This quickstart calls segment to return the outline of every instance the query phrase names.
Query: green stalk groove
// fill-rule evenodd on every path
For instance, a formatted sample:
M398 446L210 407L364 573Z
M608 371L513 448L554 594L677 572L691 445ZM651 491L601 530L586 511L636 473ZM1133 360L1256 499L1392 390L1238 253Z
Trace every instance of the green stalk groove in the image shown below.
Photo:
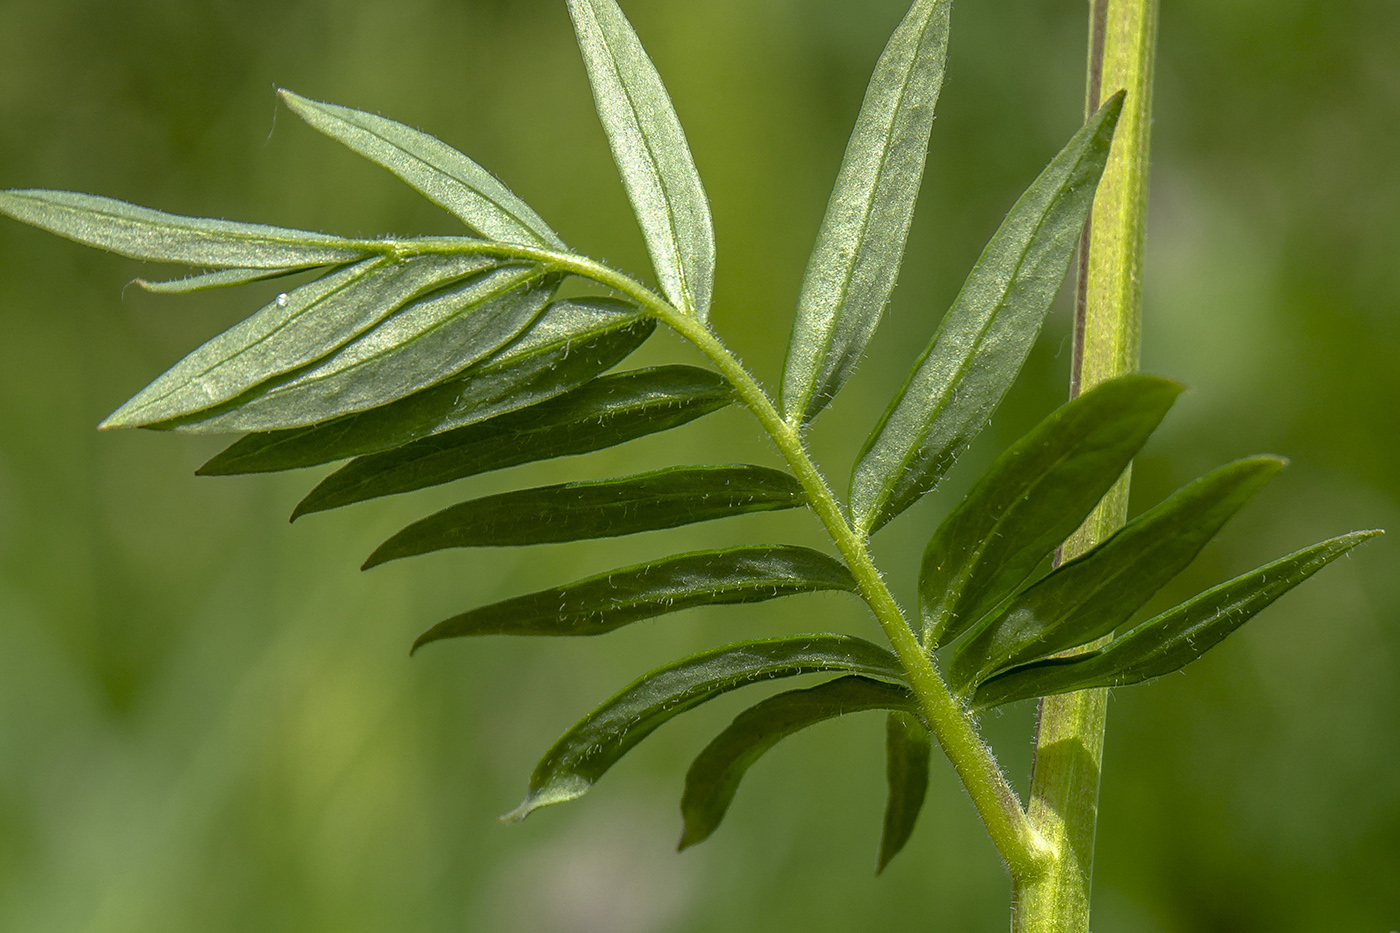
M1138 370L1141 280L1157 0L1091 0L1087 108L1092 113L1102 98L1124 87L1128 95L1110 155L1081 244L1071 397L1106 380ZM1093 857L1106 716L1107 691L1092 690L1041 699L1028 819L1056 853L1043 877L1030 880L1013 877L1012 933L1084 933L1088 930ZM1129 470L1064 546L1056 560L1068 560L1089 550L1124 524L1127 517Z

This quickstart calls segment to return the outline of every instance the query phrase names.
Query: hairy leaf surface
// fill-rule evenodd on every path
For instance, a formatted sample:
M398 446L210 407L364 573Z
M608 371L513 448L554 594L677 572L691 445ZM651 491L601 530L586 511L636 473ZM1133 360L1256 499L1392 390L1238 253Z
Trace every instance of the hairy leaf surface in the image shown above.
M908 687L858 676L847 676L810 688L779 693L744 711L697 756L687 773L681 806L684 828L678 849L683 850L708 838L721 823L747 770L783 738L823 721L850 713L875 709L889 709L913 712L918 705Z
M1182 391L1181 385L1157 377L1134 375L1108 381L1062 406L1000 455L937 529L924 552L918 583L926 642L936 646L953 641L1017 588L1080 524L1127 467Z
M0 190L0 213L75 241L137 259L210 267L284 268L346 263L365 258L373 253L355 242L337 236L271 226L174 215L99 196L50 190Z
M314 101L284 89L278 93L290 109L314 128L388 170L488 239L558 250L566 249L562 240L529 206L512 193L506 186L470 158L432 136L392 120L342 106Z
M270 280L314 269L320 266L259 269L238 268L226 269L174 279L153 281L141 278L135 279L133 283L148 292L160 294L185 294Z
M931 342L863 448L853 474L850 502L853 521L859 529L872 533L935 486L988 420L1019 372L1068 269L1105 163L1123 100L1121 91L1093 115L1014 205L978 261Z
M782 405L789 423L811 420L830 402L857 366L895 287L924 167L935 108L943 78L948 40L950 0L916 0L896 30L877 63L845 154L802 284L783 376Z
M715 255L714 234L708 201L679 121L663 83L616 0L569 0L569 9L590 80L597 109L642 232L663 292L672 304L702 320L707 319L712 295Z
M492 267L492 261L470 256L425 256L397 263L377 257L332 273L278 297L257 312L197 348L104 420L102 428L150 426L190 417L235 400L271 380L310 366L366 335L418 295L439 286Z
M450 482L462 478L529 462L595 451L683 424L733 403L733 391L723 378L705 369L672 365L601 377L554 399L480 423L427 437L396 449L358 458L325 479L299 504L291 517Z
M898 680L903 676L897 659L886 650L862 639L839 635L810 635L739 643L692 656L651 671L591 712L556 742L533 771L525 800L507 818L519 821L538 808L580 797L623 755L665 722L715 697L747 685L783 677L826 672L856 673Z
M625 358L652 334L656 324L632 305L610 299L553 302L521 338L454 378L384 406L308 427L247 435L210 460L198 472L209 476L294 469L385 451L434 434L477 423L548 400L580 386Z
M412 524L385 541L366 561L362 570L390 561L448 548L527 545L620 536L753 512L796 508L807 502L802 486L789 474L762 467L742 465L672 468L621 478L569 483L508 492L460 503Z
M536 267L504 267L420 298L325 359L277 384L260 386L218 410L173 423L184 431L267 431L309 425L381 406L451 377L486 358L520 335L540 314L557 288L557 277L542 274Z
M1097 687L1125 686L1174 672L1200 657L1272 602L1351 549L1382 532L1375 530L1349 533L1314 545L1211 589L1115 638L1105 649L1065 658L1048 659L1017 667L996 676L979 686L973 698L974 706L985 708L1028 698Z
M997 670L1041 658L1104 637L1128 621L1161 587L1182 572L1233 515L1246 505L1286 463L1278 457L1257 457L1231 463L1192 483L1131 522L1088 553L1064 565L1022 593L960 648L948 667L955 686L970 686Z
M413 651L430 642L453 637L492 635L580 636L602 634L637 621L700 605L758 602L794 594L829 590L855 592L857 586L846 567L829 556L807 548L792 546L746 546L723 550L694 552L601 574L574 583L474 609L434 625L414 642Z
M880 873L903 848L911 836L927 792L932 741L929 730L915 714L913 707L891 712L887 719L886 752L888 795L876 873Z

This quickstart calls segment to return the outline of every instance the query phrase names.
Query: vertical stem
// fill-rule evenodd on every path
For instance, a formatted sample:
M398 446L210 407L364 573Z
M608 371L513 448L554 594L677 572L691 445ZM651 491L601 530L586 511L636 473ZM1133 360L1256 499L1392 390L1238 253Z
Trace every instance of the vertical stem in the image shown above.
M1106 169L1081 243L1071 395L1137 369L1140 326L1140 301L1157 0L1090 0L1090 30L1087 107L1092 114L1101 98L1126 88L1127 98ZM1092 869L1106 713L1106 690L1093 690L1042 699L1039 711L1029 817L1033 827L1056 849L1053 867L1038 879L1014 884L1012 925L1015 933L1087 933ZM1126 521L1129 476L1126 472L1077 532L1064 545L1058 559L1067 560L1086 552Z

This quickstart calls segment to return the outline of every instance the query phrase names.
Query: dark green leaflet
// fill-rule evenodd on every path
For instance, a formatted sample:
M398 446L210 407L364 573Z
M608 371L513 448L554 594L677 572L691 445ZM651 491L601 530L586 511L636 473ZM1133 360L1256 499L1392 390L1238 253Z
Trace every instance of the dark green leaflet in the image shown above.
M989 679L975 690L973 705L982 709L1028 698L1090 688L1124 686L1174 672L1200 657L1272 602L1351 549L1382 532L1375 530L1349 533L1314 545L1218 586L1143 623L1113 640L1106 648L1070 657L1044 660L1017 667Z
M672 304L704 321L707 317L712 295L715 255L714 234L708 201L682 129L664 85L616 0L568 0L568 6L593 90L595 104L643 235L663 292Z
M559 280L532 267L507 267L491 271L467 282L423 297L325 359L280 383L245 394L231 405L180 423L181 429L202 431L268 431L308 425L382 406L451 377L487 357L518 336L539 316L556 289Z
M781 405L789 422L809 421L827 405L852 374L876 328L895 285L920 184L946 59L950 2L946 0L916 0L893 35L876 65L805 273L784 368Z
M139 259L202 266L276 269L353 262L378 252L353 241L331 235L269 226L173 215L104 197L69 192L38 190L0 190L0 213L81 243Z
M811 549L793 546L744 546L731 549L684 554L599 575L559 587L474 609L434 625L414 642L413 651L433 641L456 637L499 634L511 635L576 636L602 634L637 621L701 605L756 602L795 594L828 590L855 592L856 585L847 568L832 558Z
M615 479L578 482L513 491L460 503L412 524L388 539L365 561L362 570L393 560L448 548L527 545L620 536L747 513L800 507L807 499L798 481L786 473L762 467L740 465L667 469Z
M672 718L722 694L747 685L783 677L826 672L856 673L898 680L903 676L897 659L886 650L862 639L839 635L811 635L768 640L743 642L688 657L650 672L592 711L554 744L533 771L525 801L506 818L521 820L538 808L581 797L618 760L653 731Z
M863 448L852 477L850 501L854 524L858 529L872 533L935 486L985 424L1018 374L1066 273L1104 167L1123 100L1121 91L1087 122L1014 205L978 261L931 342Z
M480 165L434 137L400 123L373 114L308 99L284 89L278 93L291 110L316 129L384 167L488 239L563 250L564 243L534 211Z
M681 805L684 826L679 848L683 850L708 838L721 823L747 770L781 740L814 724L849 713L875 709L915 711L918 704L906 686L848 675L811 688L782 692L745 710L696 757L687 774Z
M630 354L653 333L656 324L632 305L608 299L553 302L522 337L455 378L384 406L305 428L249 434L203 465L200 474L218 475L295 469L388 450L424 437L479 422L547 400L582 385Z
M493 262L474 256L425 256L397 263L385 258L375 258L332 273L278 297L257 312L197 348L104 420L103 428L157 425L188 417L198 422L204 412L233 401L278 377L289 376L364 338L411 300L429 290L493 267Z
M1252 499L1285 464L1279 457L1257 457L1231 463L1190 484L1124 527L1089 553L1061 567L1019 595L961 646L949 663L950 679L958 689L975 685L994 671L1048 656L1108 635L1127 621L1159 589L1183 570L1230 518Z
M230 287L278 278L318 268L317 265L286 268L258 269L232 268L175 279L155 281L140 278L133 282L147 292L162 294L185 294L207 290Z
M292 518L377 497L402 493L524 463L597 450L683 424L732 403L734 397L728 383L715 373L688 366L666 366L600 377L568 393L545 402L480 423L427 437L396 449L358 458L325 479L297 506Z
M911 836L927 792L932 741L927 727L911 710L893 711L887 717L886 749L888 796L876 873L880 873L903 848Z
M926 642L936 646L953 641L1016 589L1078 526L1117 479L1161 421L1183 388L1178 384L1155 377L1136 375L1108 381L1061 407L1000 455L938 528L925 550L920 571L920 604Z

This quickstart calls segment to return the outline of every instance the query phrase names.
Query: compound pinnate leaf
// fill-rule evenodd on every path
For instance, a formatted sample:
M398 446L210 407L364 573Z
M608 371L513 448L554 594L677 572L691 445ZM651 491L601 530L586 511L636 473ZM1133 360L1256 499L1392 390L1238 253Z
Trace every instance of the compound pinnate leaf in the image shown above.
M1019 586L1054 549L1073 532L1115 482L1164 417L1183 388L1178 384L1152 376L1134 375L1106 382L1059 408L999 456L936 530L924 553L918 582L926 642L935 646L953 641Z
M680 124L663 83L616 0L568 0L569 9L590 80L597 109L664 294L672 304L702 320L707 318L712 295L715 255L714 232L707 198Z
M684 830L678 847L681 851L708 838L721 823L747 770L781 740L815 724L849 713L875 709L914 711L918 706L908 687L858 676L845 676L814 687L777 694L744 711L696 757L687 774L681 804Z
M341 106L311 100L284 89L278 93L289 108L312 127L385 168L488 239L553 249L565 249L564 243L536 213L490 173L468 157L434 137L387 118Z
M441 432L481 422L555 397L586 383L630 354L654 332L655 322L632 305L608 298L553 302L523 335L506 347L452 379L381 407L308 427L250 434L231 445L197 471L207 476L296 469L386 451Z
M494 264L479 257L426 256L397 263L380 256L328 274L278 297L257 312L197 348L110 415L101 425L102 429L159 425L190 417L196 424L202 413L230 403L270 381L316 363L371 331L419 294L490 267Z
M853 474L850 500L853 522L862 531L873 532L937 485L959 455L984 427L1019 372L1068 269L1105 163L1123 100L1121 91L1089 119L1015 204L980 257L934 337L863 448Z
M738 643L689 657L650 672L592 711L554 744L533 771L525 801L504 819L521 820L538 808L581 797L618 760L661 725L680 714L732 690L763 681L811 673L842 672L899 680L904 676L896 658L883 648L858 638L839 635L810 635Z
M932 746L931 735L912 707L901 711L892 711L887 718L886 752L888 795L876 873L880 874L889 863L903 848L911 836L926 795Z
M1011 669L986 681L975 690L973 706L985 708L1028 698L1097 687L1115 687L1137 683L1174 672L1200 657L1272 602L1351 549L1382 532L1375 530L1349 533L1314 545L1218 586L1143 623L1113 640L1106 648L1069 657L1046 659Z
M822 591L856 591L856 583L844 565L820 552L797 546L746 546L724 550L695 552L601 574L574 583L474 609L434 625L414 642L413 651L431 642L447 638L486 635L579 636L603 634L637 621L701 605L758 602L795 594Z
M876 65L803 280L784 371L781 403L789 422L809 421L827 405L853 372L878 324L896 283L924 167L935 107L943 79L948 39L950 0L916 0L893 35Z
M69 192L41 190L0 190L0 213L67 238L133 258L208 267L229 267L274 269L346 263L366 258L376 252L359 243L332 235L261 225L173 215L105 197Z
M672 365L600 377L568 393L533 406L472 425L433 435L388 451L358 458L325 479L298 505L292 517L450 482L462 478L529 462L604 449L632 439L678 426L733 403L733 390L721 376L695 367Z
M273 279L317 268L311 267L257 269L239 268L225 269L176 279L156 281L138 278L133 283L148 292L160 294L186 294L201 291L235 286Z
M956 687L971 686L995 671L1048 656L1111 634L1147 602L1157 590L1183 571L1207 543L1286 463L1279 457L1255 457L1231 463L1191 483L1128 524L1084 556L1062 566L1014 598L1012 602L965 642L949 664L950 677Z
M509 492L460 503L410 525L383 543L364 563L362 570L393 560L448 548L527 545L619 536L753 512L794 508L806 504L806 495L796 479L780 471L754 466L713 466L668 469L616 479L577 482Z
M262 386L220 408L171 424L187 431L268 431L309 425L381 406L443 381L486 358L521 334L540 314L556 290L559 279L532 266L497 268L467 281L425 295L326 358L280 382Z

